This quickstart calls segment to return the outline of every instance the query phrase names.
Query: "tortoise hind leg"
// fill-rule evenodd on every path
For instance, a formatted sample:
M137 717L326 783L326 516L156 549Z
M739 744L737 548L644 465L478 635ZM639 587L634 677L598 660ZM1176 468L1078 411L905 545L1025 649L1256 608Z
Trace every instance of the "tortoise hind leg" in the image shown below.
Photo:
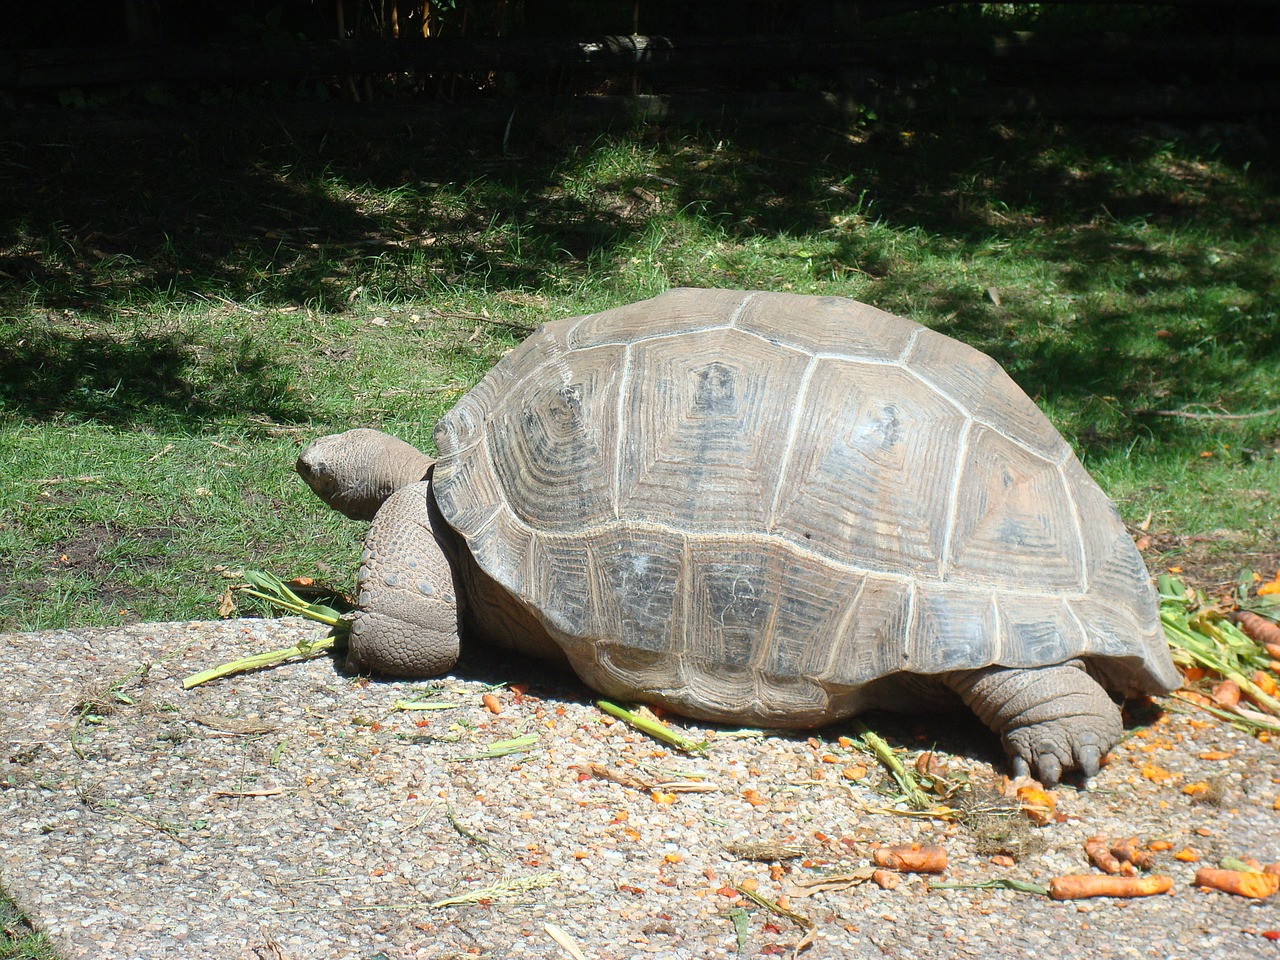
M1102 757L1120 740L1123 730L1119 709L1100 685L1088 673L1082 661L1076 660L1039 668L1012 668L992 667L974 671L959 671L945 676L945 681L985 724L1000 735L1016 776L1033 773L1048 786L1057 783L1065 771L1078 770L1086 781L1098 773Z

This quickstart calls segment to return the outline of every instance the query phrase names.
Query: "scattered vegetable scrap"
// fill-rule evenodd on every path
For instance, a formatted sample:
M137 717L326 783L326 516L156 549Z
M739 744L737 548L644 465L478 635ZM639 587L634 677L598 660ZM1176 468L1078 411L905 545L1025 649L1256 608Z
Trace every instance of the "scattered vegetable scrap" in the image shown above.
M900 885L902 877L900 873L885 869L876 869L872 875L872 881L884 890L891 890L895 889Z
M1234 598L1211 602L1202 591L1191 591L1177 578L1167 574L1157 577L1161 618L1173 658L1187 680L1177 697L1249 730L1280 732L1280 699L1277 695L1280 642L1280 591L1259 589L1253 597L1248 592L1255 578L1251 572L1242 577Z
M907 804L914 810L925 810L934 805L932 800L920 787L910 772L886 741L873 732L863 722L855 720L854 725L862 738L863 743L877 758L895 779L902 791Z
M1143 871L1150 871L1154 866L1155 857L1151 849L1143 849L1139 847L1136 838L1130 837L1116 842L1111 847L1111 853L1122 862L1131 864Z
M554 924L546 923L543 927L548 936L558 945L574 960L587 960L586 955L568 933Z
M1144 764L1140 770L1141 775L1146 779L1158 784L1162 784L1179 779L1179 775L1157 765L1153 764Z
M1240 686L1232 680L1225 680L1213 686L1210 696L1219 706L1229 709L1236 707L1239 703L1241 696Z
M257 571L245 571L244 575L247 585L237 588L241 592L291 613L331 626L332 632L330 636L314 641L302 641L290 647L256 654L187 676L182 682L183 689L187 689L229 675L275 666L288 661L309 659L319 655L337 644L345 643L348 623L335 608L319 603L309 603L292 590L288 584L273 575ZM302 587L310 584L295 580L292 585Z
M823 875L798 879L792 883L793 895L800 897L810 896L818 893L847 890L869 880L875 882L875 875L882 871L871 867L863 867L847 873Z
M1039 826L1044 826L1053 821L1057 802L1056 795L1052 792L1044 790L1037 786L1025 785L1017 788L1016 797L1025 815L1034 823Z
M626 723L637 730L687 753L701 753L706 751L708 747L707 741L695 742L657 720L629 710L605 700L600 700L595 703L603 712Z
M427 909L437 909L445 907L500 900L524 894L531 890L544 888L558 881L562 875L558 872L547 872L522 876L518 876L503 880L491 885L427 904Z
M446 757L450 762L469 761L500 758L516 754L528 753L537 744L537 734L525 734L515 738L495 742L483 751L476 753Z
M770 841L738 841L726 845L724 849L733 856L741 859L762 862L770 862L803 857L809 853L806 847L797 843Z
M398 699L392 703L392 711L405 711L409 712L443 710L457 708L457 703L442 701L435 701L427 699Z
M1066 900L1102 897L1134 898L1169 893L1174 885L1171 877L1157 875L1126 877L1103 874L1061 875L1050 880L1049 893L1054 900Z
M653 790L654 786L650 781L623 771L614 769L602 764L588 763L570 767L577 772L580 780L595 778L607 780L624 786L647 791Z
M1120 861L1111 851L1109 845L1104 837L1094 836L1087 839L1084 844L1085 853L1090 863L1107 874L1132 876L1136 871L1132 864Z
M1272 873L1248 870L1233 870L1205 867L1196 870L1195 883L1199 887L1212 889L1240 896L1255 899L1264 899L1273 895L1280 891L1280 873Z
M797 956L810 946L817 932L816 924L806 916L796 913L789 908L785 898L781 897L776 901L771 900L739 883L732 888L747 899L777 916L791 921L804 932L804 936L792 948L792 955Z
M892 845L879 848L873 851L873 862L878 867L913 873L944 873L947 865L947 857L945 849L939 845L912 843L913 844Z
M929 883L928 888L932 890L953 889L1009 889L1024 893L1046 896L1050 893L1049 888L1031 882L1019 880L1015 878L1001 877L978 882L946 883Z
M1127 838L1113 843L1101 836L1094 836L1086 840L1084 844L1086 855L1091 863L1106 874L1128 876L1133 876L1138 869L1149 871L1154 865L1154 855L1148 850L1143 850L1139 847L1135 838Z

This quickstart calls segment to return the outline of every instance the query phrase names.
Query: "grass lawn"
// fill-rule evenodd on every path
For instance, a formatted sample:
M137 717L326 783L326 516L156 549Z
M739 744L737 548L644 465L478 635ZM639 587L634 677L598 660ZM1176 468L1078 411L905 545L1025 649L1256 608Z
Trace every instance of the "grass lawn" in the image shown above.
M754 130L657 128L576 138L555 132L507 146L483 132L294 135L215 132L147 138L0 142L0 629L19 630L212 617L235 571L249 567L350 586L363 528L324 509L291 473L299 447L313 436L358 425L377 426L429 447L433 421L536 323L646 297L673 285L736 286L851 296L906 315L994 354L1066 435L1129 522L1146 530L1153 565L1182 565L1206 582L1231 578L1241 564L1274 565L1280 524L1280 198L1273 130L1041 124L915 124L894 118L861 128L814 124Z
M227 132L165 139L0 144L0 628L21 629L212 617L230 574L246 565L348 585L357 559L362 528L322 509L290 471L298 447L316 434L374 424L429 447L433 420L537 322L650 296L674 284L739 286L852 296L916 319L992 353L1049 414L1132 523L1145 525L1156 546L1227 577L1238 556L1275 549L1280 476L1274 462L1280 433L1280 207L1274 160L1255 130L987 124L914 126L904 121L848 130L816 125L750 131L661 129L514 145L505 157L496 138L328 135L263 142Z

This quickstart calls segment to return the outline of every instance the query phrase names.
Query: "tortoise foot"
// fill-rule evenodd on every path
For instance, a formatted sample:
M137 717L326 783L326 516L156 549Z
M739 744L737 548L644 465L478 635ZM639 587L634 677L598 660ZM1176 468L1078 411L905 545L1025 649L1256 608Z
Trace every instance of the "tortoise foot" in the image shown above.
M984 723L1001 735L1014 775L1033 775L1047 786L1057 784L1065 774L1075 773L1086 782L1098 774L1104 755L1120 740L1123 730L1119 709L1078 659L1061 664L1029 669L992 668L954 673L947 681Z

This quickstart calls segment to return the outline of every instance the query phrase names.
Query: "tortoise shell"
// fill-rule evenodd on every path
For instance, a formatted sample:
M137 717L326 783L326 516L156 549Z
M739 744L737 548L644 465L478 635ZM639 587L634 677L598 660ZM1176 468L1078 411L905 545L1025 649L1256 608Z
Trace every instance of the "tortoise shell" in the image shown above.
M547 324L499 362L438 424L434 492L440 509L486 574L538 619L587 683L613 696L647 695L691 716L803 725L826 722L875 704L870 693L883 678L1003 665L1030 668L1083 656L1106 686L1123 693L1176 687L1148 574L1115 509L1044 415L990 357L925 327L849 299L679 288L646 302Z

